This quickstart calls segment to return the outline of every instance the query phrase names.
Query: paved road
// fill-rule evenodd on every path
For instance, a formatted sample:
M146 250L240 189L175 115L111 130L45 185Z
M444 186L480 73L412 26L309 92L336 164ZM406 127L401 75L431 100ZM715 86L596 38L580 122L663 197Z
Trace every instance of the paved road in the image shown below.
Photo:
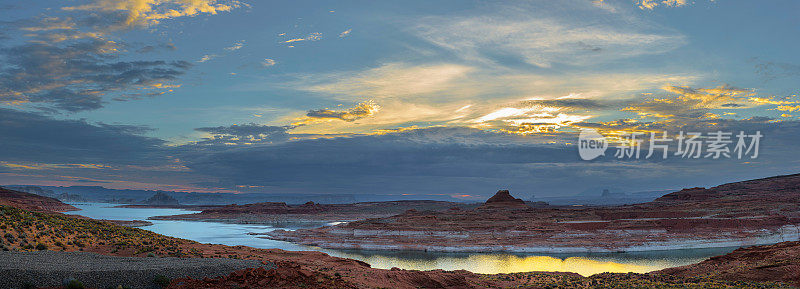
M120 285L132 288L158 288L154 282L156 276L163 275L171 279L186 276L197 278L223 276L240 269L261 267L274 268L274 264L270 263L265 265L258 261L230 259L151 257L152 258L106 256L93 253L73 252L39 251L41 252L0 252L0 288L20 288L27 283L38 287L55 286L60 286L65 279L73 278L80 281L87 287L100 288L116 287Z

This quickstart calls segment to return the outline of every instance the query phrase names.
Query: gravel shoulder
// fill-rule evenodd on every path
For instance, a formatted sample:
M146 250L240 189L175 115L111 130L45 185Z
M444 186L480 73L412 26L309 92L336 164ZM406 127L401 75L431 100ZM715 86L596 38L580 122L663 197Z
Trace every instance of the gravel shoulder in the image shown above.
M162 275L171 279L182 277L201 278L227 275L234 271L249 268L264 267L268 269L276 268L273 263L264 264L259 261L221 258L185 258L163 257L144 258L140 257L119 257L102 255L94 253L77 252L38 251L40 252L0 252L0 288L21 288L25 283L40 287L60 286L64 280L73 278L92 288L104 288L122 286L133 288L157 288L154 282L156 276Z

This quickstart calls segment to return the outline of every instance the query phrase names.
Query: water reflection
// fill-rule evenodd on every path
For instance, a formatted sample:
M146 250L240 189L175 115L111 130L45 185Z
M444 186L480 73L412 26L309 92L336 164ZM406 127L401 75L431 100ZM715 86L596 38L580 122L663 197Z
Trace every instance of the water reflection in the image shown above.
M711 248L709 249L656 251L625 253L598 253L577 255L559 254L518 254L496 253L443 253L406 251L400 252L321 250L333 255L365 261L376 268L388 269L394 267L406 269L427 270L439 269L450 270L467 270L472 272L484 274L542 271L574 272L585 276L606 272L623 273L627 272L644 273L671 267L686 265L699 262L709 257L727 253L736 248Z
M334 256L356 259L366 262L376 268L388 269L395 267L404 269L427 270L441 269L446 270L466 270L477 273L503 273L541 271L573 272L586 276L598 273L609 272L621 273L628 272L642 273L699 262L709 257L724 254L736 248L720 248L622 253L564 254L518 254L496 253L448 253L409 251L381 251L333 250L259 238L247 233L265 233L277 228L265 225L248 225L206 222L150 220L154 225L140 227L160 234L207 243L230 245L244 245L259 248L276 248L295 251L306 250L322 251ZM132 220L144 220L151 216L182 214L193 212L178 209L114 208L112 204L87 203L89 204L72 204L82 210L68 213L78 214L97 219Z

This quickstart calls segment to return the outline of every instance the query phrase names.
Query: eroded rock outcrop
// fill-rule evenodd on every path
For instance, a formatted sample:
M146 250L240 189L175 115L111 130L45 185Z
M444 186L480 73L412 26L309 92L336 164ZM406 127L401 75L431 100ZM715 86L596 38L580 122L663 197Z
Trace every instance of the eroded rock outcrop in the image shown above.
M80 210L72 206L64 203L54 198L39 195L0 188L0 205L6 205L26 210L50 212L58 212L75 211Z
M155 194L143 202L145 203L145 204L153 206L175 206L179 205L179 201L163 192L160 192L160 191Z
M685 277L706 277L729 280L768 281L780 281L800 285L800 242L784 242L772 245L747 247L738 249L728 254L714 257L696 264L666 269L651 273L655 275L669 275Z
M508 190L499 190L495 195L488 199L485 203L486 205L501 204L524 204L524 201L518 198L513 197Z

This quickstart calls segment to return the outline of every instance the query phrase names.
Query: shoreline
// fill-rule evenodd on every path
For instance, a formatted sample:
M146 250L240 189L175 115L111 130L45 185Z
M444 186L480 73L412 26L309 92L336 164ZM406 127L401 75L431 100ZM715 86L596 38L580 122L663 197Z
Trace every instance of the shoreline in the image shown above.
M647 252L681 250L744 247L775 244L790 241L800 241L800 232L791 236L787 236L779 233L769 235L738 240L734 239L698 239L674 241L654 242L638 245L614 247L559 246L518 246L508 245L486 246L453 246L431 245L389 244L376 244L345 242L303 241L295 238L274 236L269 233L263 234L257 238L288 242L306 246L315 246L327 249L340 250L402 251L410 251L448 253L530 253L553 254L594 253L614 253Z

